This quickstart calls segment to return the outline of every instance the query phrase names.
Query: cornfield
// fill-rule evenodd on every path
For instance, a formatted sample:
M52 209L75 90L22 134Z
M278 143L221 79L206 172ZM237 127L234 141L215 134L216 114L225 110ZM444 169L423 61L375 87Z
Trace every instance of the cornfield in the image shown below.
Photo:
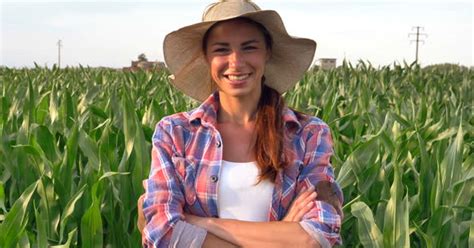
M143 193L142 180L149 176L151 139L154 126L163 116L197 107L197 103L177 92L169 83L167 71L126 73L107 69L80 68L50 69L37 67L32 69L18 69L0 68L0 247L140 247L141 236L136 226L138 197ZM343 227L341 233L346 247L474 247L474 160L473 71L459 66L422 68L415 64L375 68L361 60L356 66L345 63L339 68L327 71L318 70L310 71L285 97L288 105L298 110L318 116L331 126L336 152L331 161L345 196Z

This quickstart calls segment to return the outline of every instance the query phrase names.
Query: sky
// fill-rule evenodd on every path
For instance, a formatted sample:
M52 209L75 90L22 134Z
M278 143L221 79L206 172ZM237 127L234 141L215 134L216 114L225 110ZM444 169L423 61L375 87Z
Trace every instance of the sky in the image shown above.
M61 66L101 66L119 68L127 66L140 54L145 53L149 61L163 61L162 43L166 34L181 27L199 22L205 7L214 1L196 0L143 0L139 1L115 0L80 1L76 0L24 1L0 0L0 65L11 67L33 67L35 62L40 65L49 67L58 62L58 40L62 40L61 55ZM349 1L335 0L253 0L263 9L274 9L280 14L290 35L314 39L317 43L315 63L321 58L336 58L339 66L344 58L354 64L359 60L369 61L374 66L390 65L394 63L413 62L415 58L415 36L409 36L415 26L423 26L422 32L427 36L420 36L424 42L419 44L419 60L422 65L449 63L473 66L473 2L465 0L411 0L353 0Z

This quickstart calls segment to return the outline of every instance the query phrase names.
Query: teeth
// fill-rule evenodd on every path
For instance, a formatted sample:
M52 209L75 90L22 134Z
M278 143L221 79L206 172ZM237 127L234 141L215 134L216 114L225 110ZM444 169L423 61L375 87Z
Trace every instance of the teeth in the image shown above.
M245 74L247 75L238 75L240 76L234 75L228 75L228 78L233 81L239 81L247 79L249 76L249 74Z

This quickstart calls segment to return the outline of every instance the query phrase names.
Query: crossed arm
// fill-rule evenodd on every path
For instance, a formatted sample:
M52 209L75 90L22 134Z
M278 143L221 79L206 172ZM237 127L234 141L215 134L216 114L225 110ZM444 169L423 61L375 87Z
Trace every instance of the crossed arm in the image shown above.
M337 204L333 204L329 201L314 201L315 196L306 204L302 204L298 210L292 206L283 221L263 222L248 222L233 220L219 219L186 215L182 211L185 201L185 196L179 190L178 182L175 167L172 163L171 155L173 151L171 138L169 130L160 130L160 125L154 136L155 141L152 156L152 168L150 178L147 182L147 199L144 204L139 203L139 213L142 214L142 205L148 218L147 227L144 233L144 245L161 247L171 240L172 228L171 220L176 221L185 217L184 221L205 229L207 233L203 246L208 247L230 245L249 247L256 246L285 246L318 247L322 245L329 245L327 238L334 244L340 239L338 232L342 215L340 209L341 200L334 198ZM301 172L303 176L300 185L313 185L318 182L325 181L333 178L332 170L329 164L329 158L332 153L332 149L329 131L327 127L318 127L313 132L309 132L306 143L305 166ZM299 217L288 221L287 217L292 212L302 212ZM320 191L318 186L318 192L334 192L325 190ZM298 192L302 192L300 186ZM296 199L292 205L296 205ZM306 215L303 221L302 215Z
M189 214L184 214L185 218L184 221L204 229L208 232L204 241L203 247L295 247L320 247L319 243L312 238L300 225L298 222L302 220L303 216L314 206L314 201L317 195L313 187L300 194L294 201L285 217L282 221L266 222L251 222L228 219L224 219L201 217ZM138 205L139 209L138 227L140 231L143 229L145 220L141 208L144 197L140 197Z
M213 247L215 237L227 242L231 245L235 244L237 247L320 247L318 243L307 234L298 222L286 222L282 221L268 222L251 222L227 219L208 218L193 216L186 216L185 220L192 224L202 227L208 231L207 236L202 247Z
M200 217L193 215L185 214L185 221L205 229L208 233L203 245L203 247L213 247L215 238L228 242L231 245L235 245L241 247L320 247L318 243L302 228L298 222L302 220L303 216L313 207L313 202L317 195L313 187L298 196L293 203L283 221L263 222L252 222L227 219Z

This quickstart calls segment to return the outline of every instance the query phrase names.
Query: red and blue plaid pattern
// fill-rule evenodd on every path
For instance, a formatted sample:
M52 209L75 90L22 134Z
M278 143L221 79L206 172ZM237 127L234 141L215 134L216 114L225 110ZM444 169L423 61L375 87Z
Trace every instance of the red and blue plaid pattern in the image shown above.
M218 217L217 200L217 185L222 158L222 140L216 128L218 101L218 92L212 95L199 107L189 112L179 113L163 118L157 125L152 140L153 145L151 170L149 178L143 182L146 191L143 209L147 224L143 233L143 247L167 247L170 241L173 227L182 217L183 212L205 217ZM283 117L286 125L287 135L287 141L285 145L290 165L277 174L268 221L277 221L283 219L293 199L301 192L321 181L327 181L331 182L340 202L344 202L342 193L334 178L333 168L330 164L330 158L333 152L332 141L329 128L324 122L317 118L307 116L302 118L286 107ZM331 204L317 200L315 205L311 211L304 216L303 222L308 223L328 240L332 245L341 243L340 231L341 219Z

